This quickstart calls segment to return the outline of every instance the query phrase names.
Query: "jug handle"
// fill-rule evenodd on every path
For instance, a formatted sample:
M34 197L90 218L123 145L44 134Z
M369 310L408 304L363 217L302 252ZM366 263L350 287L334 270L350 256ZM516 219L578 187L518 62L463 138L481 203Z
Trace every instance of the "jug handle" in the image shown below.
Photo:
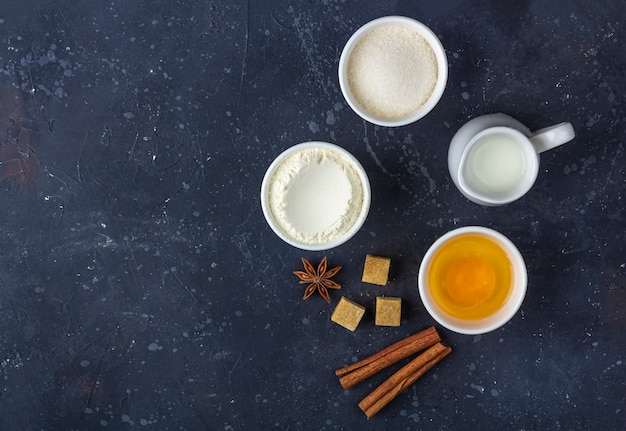
M558 124L537 130L533 134L529 139L532 143L537 153L541 153L559 146L570 141L575 137L575 133L572 124L568 122L563 122Z

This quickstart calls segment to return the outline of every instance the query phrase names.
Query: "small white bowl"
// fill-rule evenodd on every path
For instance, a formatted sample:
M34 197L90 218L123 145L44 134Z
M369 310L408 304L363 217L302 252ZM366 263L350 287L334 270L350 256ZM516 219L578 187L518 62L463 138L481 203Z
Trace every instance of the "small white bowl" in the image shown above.
M264 176L261 187L261 205L264 216L271 229L285 242L295 247L306 250L326 250L343 244L355 235L363 225L368 215L371 199L370 184L365 170L355 157L340 146L324 142L313 141L294 145L283 152L271 163ZM320 230L306 231L304 224L315 225L326 218L333 219L339 217L337 222ZM344 196L348 189L356 193L356 198ZM341 213L350 206L350 213ZM332 182L333 175L337 177L338 181ZM293 217L294 211L299 214ZM285 202L290 200L290 206Z
M430 28L418 21L407 17L399 16L388 16L373 20L358 29L347 42L342 52L339 63L338 71L340 88L347 102L354 111L365 120L381 126L396 127L412 123L422 118L432 110L443 95L447 83L448 71L448 64L445 50L439 39ZM437 65L437 75L434 88L424 103L417 109L404 116L388 118L381 116L367 110L358 100L349 84L348 70L351 56L355 48L364 37L372 31L387 26L398 26L412 30L424 38L433 50Z
M418 281L418 286L420 297L428 313L440 324L448 329L461 334L473 335L482 334L495 330L509 321L518 311L525 297L528 279L526 266L523 257L515 245L507 237L496 231L482 226L468 226L455 229L446 233L434 242L426 253L419 268ZM441 308L434 299L428 285L428 271L435 254L443 244L452 239L465 234L478 234L489 238L498 244L510 260L513 281L509 295L500 309L493 314L484 318L475 320L463 319L450 315Z

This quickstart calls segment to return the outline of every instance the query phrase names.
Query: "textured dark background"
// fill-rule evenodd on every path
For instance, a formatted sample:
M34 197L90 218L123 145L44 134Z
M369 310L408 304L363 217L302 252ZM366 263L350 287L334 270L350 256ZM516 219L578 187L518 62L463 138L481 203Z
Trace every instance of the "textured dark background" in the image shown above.
M626 248L625 244L626 12L623 1L364 1L55 1L2 1L0 12L0 424L1 430L155 429L260 430L452 429L595 430L622 429L625 410ZM332 371L434 323L419 301L416 285L419 262L431 242L450 229L474 224L495 228L513 240L525 257L529 272L528 294L520 311L505 327L483 336L463 336L438 328L454 352L369 422L356 404L393 370L388 370L349 391L343 391ZM395 129L376 127L357 118L342 98L336 71L342 47L352 33L371 19L393 14L407 15L428 24L441 39L449 59L449 86L435 110L415 124ZM297 251L279 240L265 223L259 204L259 185L271 160L289 146L308 140L324 140L344 146L360 160L370 176L373 198L369 219L353 240L326 253ZM469 202L454 188L446 170L447 143L466 120L491 112L506 112L533 129L569 120L578 134L574 141L542 155L538 181L528 196L502 208L484 208ZM304 256L317 263L324 256L344 268L336 278L343 285L330 306L318 296L302 302L303 289L292 274ZM398 328L376 327L373 322L374 297L383 293L403 298L403 324ZM355 334L329 321L341 293L367 306L367 314ZM362 284L359 277L367 252L392 257L391 281L385 288Z

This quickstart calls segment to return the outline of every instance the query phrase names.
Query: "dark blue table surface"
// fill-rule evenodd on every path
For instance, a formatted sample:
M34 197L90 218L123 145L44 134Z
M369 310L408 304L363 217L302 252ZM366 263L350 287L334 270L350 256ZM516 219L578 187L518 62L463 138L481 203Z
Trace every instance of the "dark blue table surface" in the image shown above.
M626 248L625 244L626 10L622 0L589 1L541 0L511 2L446 0L418 2L274 1L4 1L0 7L0 424L2 430L154 429L163 430L401 430L482 429L559 430L622 429L625 411ZM506 234L521 250L529 271L528 293L520 311L502 328L481 336L460 335L436 326L453 353L369 421L357 406L360 400L393 371L393 367L348 391L342 390L333 371L435 323L427 314L415 288L419 263L429 245L444 232L465 225L485 225ZM336 70L343 45L355 30L373 18L396 14L410 16L428 24L441 39L449 61L449 81L441 101L427 117L411 125L393 129L373 126L353 114L340 93ZM260 183L269 164L283 149L308 140L331 141L351 151L365 167L372 185L372 205L366 224L350 242L326 252L303 252L282 242L266 225L259 204ZM456 130L469 119L492 112L506 112L533 129L569 120L578 134L572 142L542 155L537 184L525 197L505 207L485 208L469 202L456 190L447 173L447 147ZM292 271L300 268L300 257L318 262L324 256L344 269L335 278L343 287L328 304L317 295L306 301ZM354 334L330 321L330 314L342 294L367 306L366 316ZM373 320L374 298L384 294L403 298L403 320L399 328L376 327ZM368 253L391 257L390 283L384 287L360 283L363 260Z

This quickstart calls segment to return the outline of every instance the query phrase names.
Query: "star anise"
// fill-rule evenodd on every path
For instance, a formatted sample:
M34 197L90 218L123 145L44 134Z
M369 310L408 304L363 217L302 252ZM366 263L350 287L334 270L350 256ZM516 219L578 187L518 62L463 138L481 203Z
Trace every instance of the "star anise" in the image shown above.
M305 271L296 271L292 272L300 279L300 284L304 284L309 283L305 291L303 298L305 300L307 299L317 290L324 299L330 304L330 299L328 289L340 289L341 285L329 279L337 274L342 267L340 265L327 271L327 259L325 256L318 266L316 270L312 264L305 258L301 258Z

